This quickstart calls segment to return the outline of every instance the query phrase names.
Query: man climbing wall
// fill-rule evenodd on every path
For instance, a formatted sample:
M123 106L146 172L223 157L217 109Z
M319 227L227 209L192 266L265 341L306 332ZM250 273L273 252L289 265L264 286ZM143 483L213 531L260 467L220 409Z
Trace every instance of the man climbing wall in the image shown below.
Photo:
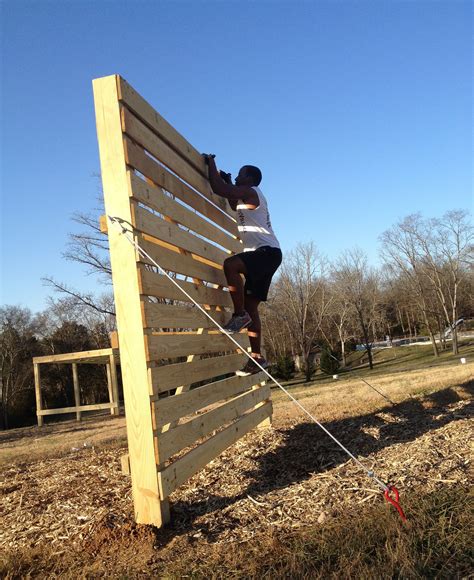
M233 186L230 175L216 169L215 155L203 154L209 166L209 180L214 193L227 199L232 209L237 212L238 229L244 246L243 252L226 259L224 263L224 270L234 307L234 312L230 320L224 327L229 333L235 333L247 327L252 351L251 355L264 369L268 364L261 354L261 324L258 309L260 302L266 301L272 278L282 261L282 254L279 243L272 228L267 201L259 187L262 177L261 171L256 166L246 165L241 168ZM245 376L258 372L260 368L249 359L245 367L235 373L241 376ZM245 278L245 285L242 279L242 273Z

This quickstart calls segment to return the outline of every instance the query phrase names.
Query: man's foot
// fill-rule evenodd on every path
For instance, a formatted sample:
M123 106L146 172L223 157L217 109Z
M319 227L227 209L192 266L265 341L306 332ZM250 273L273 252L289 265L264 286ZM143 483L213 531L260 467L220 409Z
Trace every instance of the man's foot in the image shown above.
M241 376L248 376L260 372L261 368L254 363L253 360L248 359L246 365L240 370L236 371L236 375ZM264 369L268 367L268 363L263 357L255 358L255 359Z
M233 314L229 321L223 328L230 334L237 333L241 330L250 325L252 321L252 319L248 313L248 312L244 311L244 313L240 315Z

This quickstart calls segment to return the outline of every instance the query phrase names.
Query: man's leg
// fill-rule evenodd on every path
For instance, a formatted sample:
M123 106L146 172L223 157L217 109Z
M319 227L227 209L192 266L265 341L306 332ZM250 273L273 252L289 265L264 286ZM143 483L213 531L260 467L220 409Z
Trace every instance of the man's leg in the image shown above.
M228 257L224 262L224 271L228 284L234 306L234 314L240 315L245 311L244 301L244 285L241 274L246 275L247 273L246 267L243 261L237 256Z
M248 334L253 356L257 358L261 358L261 323L258 310L258 307L261 301L253 296L247 295L244 302L245 309L250 315L252 319L252 323L248 327Z
M251 347L251 351L252 358L256 360L259 364L265 368L268 366L267 361L261 356L261 323L258 310L260 300L250 295L246 295L244 304L246 311L250 314L252 321L248 328L248 334ZM246 376L260 372L260 368L252 361L248 359L244 367L240 370L236 371L236 374L240 376Z
M230 334L238 332L247 327L252 321L248 312L246 312L244 302L244 284L241 276L247 274L247 269L242 259L237 255L226 259L224 263L224 270L234 307L234 314L224 328Z

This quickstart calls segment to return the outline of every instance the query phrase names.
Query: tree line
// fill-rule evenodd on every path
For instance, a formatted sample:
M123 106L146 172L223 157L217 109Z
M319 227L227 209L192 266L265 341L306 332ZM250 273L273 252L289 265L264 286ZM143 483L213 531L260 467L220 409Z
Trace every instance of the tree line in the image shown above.
M457 320L474 316L473 284L474 232L468 211L455 210L436 218L425 218L419 214L409 215L380 235L380 266L370 266L366 253L357 248L348 249L332 262L321 254L314 242L301 243L286 254L262 313L262 326L268 359L281 367L300 360L306 380L310 380L316 370L313 353L321 350L321 368L325 364L330 373L333 361L346 367L348 352L360 344L366 351L369 368L373 368L373 342L402 337L428 336L434 357L449 347L455 355L459 352ZM82 228L82 232L71 234L64 258L78 263L100 278L105 285L105 291L100 295L82 293L50 277L44 280L59 293L59 298L50 298L48 309L35 315L26 308L15 306L0 307L0 421L3 428L33 422L35 418L35 404L32 356L110 347L109 334L115 327L115 320L107 239L98 226L98 215L77 215L74 219ZM74 402L71 369L66 365L46 365L42 374L46 402L49 407L72 406ZM80 365L82 404L105 401L107 396L105 366Z
M36 419L36 407L32 357L39 356L106 348L110 346L109 333L115 326L114 316L102 314L92 308L85 308L69 297L64 297L58 300L50 300L50 305L44 312L33 314L29 308L8 305L0 307L0 428L4 429L34 423ZM59 364L46 364L41 366L41 386L46 408L54 408L75 406L74 393L71 365ZM79 380L81 387L81 404L108 402L107 378L105 365L78 365Z
M302 357L306 380L310 379L314 371L311 354L315 346L329 350L346 365L347 348L355 343L363 345L367 353L369 369L373 368L372 346L374 342L403 337L427 336L431 342L434 358L451 344L453 354L459 354L457 322L462 318L471 318L474 314L473 287L474 235L468 212L463 211L449 211L440 218L427 219L418 214L410 215L380 235L380 266L376 268L369 265L366 254L358 248L345 251L332 263L321 255L313 242L300 244L286 256L263 318L267 349L272 359L279 359L286 356Z

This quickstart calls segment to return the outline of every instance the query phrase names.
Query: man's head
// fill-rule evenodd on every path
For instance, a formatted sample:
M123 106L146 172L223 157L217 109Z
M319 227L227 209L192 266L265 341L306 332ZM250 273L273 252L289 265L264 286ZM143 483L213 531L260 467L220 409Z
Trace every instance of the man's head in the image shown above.
M235 180L235 184L238 186L248 186L250 187L259 185L262 179L262 175L260 170L258 167L250 165L244 165L239 171L239 173Z

